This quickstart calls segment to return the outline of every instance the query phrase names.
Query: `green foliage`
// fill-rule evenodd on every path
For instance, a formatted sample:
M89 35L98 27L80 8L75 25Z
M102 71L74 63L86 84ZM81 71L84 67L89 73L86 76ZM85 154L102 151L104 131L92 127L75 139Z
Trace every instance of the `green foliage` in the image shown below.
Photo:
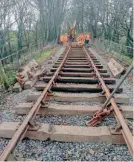
M124 36L120 38L120 42L119 43L123 45L126 45L126 42L127 38L128 37Z
M10 31L10 35L11 41L16 41L17 39L17 33L13 31Z
M5 85L3 86L8 87L9 84L7 75L6 74L1 62L0 63L0 84Z
M17 70L13 70L13 68L11 64L9 64L5 65L4 69L1 63L0 68L0 75L1 73L0 78L0 84L4 85L6 89L7 88L10 87L8 86L14 84L16 81L16 74ZM44 52L43 52L37 56L36 56L35 60L36 59L39 64L43 59L51 54L52 50L48 50ZM22 63L24 60L23 56L21 59Z
M131 58L128 56L120 54L114 51L111 51L111 55L112 54L119 59L122 60L128 64L131 64L133 62L133 58Z
M131 58L128 56L122 56L122 59L129 64L131 64L133 62L133 58Z
M9 85L14 84L16 80L15 78L16 76L16 71L12 70L8 70L7 72L6 70L6 74L8 78L8 81Z
M0 84L4 85L6 89L7 87L8 89L9 85L10 85L14 84L16 80L16 71L14 70L10 70L12 69L6 68L4 69L1 64L0 69L0 75L1 73L0 78Z
M41 53L41 54L36 57L37 62L41 62L43 59L51 54L52 50L48 50Z

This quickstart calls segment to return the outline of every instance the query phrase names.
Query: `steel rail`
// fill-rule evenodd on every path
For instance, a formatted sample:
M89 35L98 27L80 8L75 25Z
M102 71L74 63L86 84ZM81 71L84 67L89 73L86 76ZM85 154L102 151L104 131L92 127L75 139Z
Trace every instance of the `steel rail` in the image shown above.
M40 108L41 106L41 101L45 99L46 99L46 98L48 94L48 90L50 90L50 88L51 88L54 81L59 73L65 62L67 58L71 48L70 46L66 53L61 63L51 79L42 93L36 102L33 106L32 108L26 117L17 130L10 141L9 142L7 146L5 148L0 157L0 161L5 161L8 157L8 156L14 148L19 140L20 140L24 133L25 132L27 131L29 127L29 123L30 121L36 114Z
M110 102L116 116L117 121L120 123L121 127L121 131L123 135L125 141L132 156L133 156L133 137L131 132L121 112L120 111L118 106L115 101L113 97L110 100ZM85 47L83 47L84 52L85 52L87 57L91 63L95 73L96 73L96 75L98 78L101 84L101 86L105 93L107 99L110 96L110 92L105 83L94 63L92 59L88 53Z

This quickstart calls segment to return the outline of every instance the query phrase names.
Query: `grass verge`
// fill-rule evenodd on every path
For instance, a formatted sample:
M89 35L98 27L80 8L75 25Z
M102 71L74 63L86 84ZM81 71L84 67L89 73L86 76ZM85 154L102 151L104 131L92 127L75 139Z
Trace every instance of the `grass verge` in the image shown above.
M117 58L125 62L129 65L132 64L133 60L134 59L128 56L124 55L123 55L113 51L110 52L110 53Z
M38 63L40 64L47 56L51 55L52 51L53 50L48 50L43 52L35 58Z

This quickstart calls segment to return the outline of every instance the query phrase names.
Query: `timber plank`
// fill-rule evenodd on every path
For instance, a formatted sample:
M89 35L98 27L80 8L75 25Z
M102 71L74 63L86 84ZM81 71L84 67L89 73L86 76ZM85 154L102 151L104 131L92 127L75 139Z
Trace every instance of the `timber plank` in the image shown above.
M116 78L120 76L124 71L125 70L124 67L121 66L116 60L112 58L108 63L109 64L107 64L109 68L112 73L112 75Z
M102 88L98 85L100 84L88 84L90 85L84 84L62 84L56 83L56 85L53 85L51 89L52 91L56 91L61 92L61 91L66 92L90 92L97 93L102 92ZM38 82L35 86L36 90L40 91L44 90L44 88L48 85L45 83L39 83L38 85ZM112 93L113 89L114 91L114 86L112 85L108 85L108 87ZM123 90L123 88L119 88L117 92L115 93L121 93Z
M97 78L91 77L93 78L81 77L63 77L59 76L58 78L57 76L56 82L59 83L81 83L85 84L83 83L88 84L97 84L99 82ZM107 84L115 84L116 82L116 80L112 78L103 78L104 82ZM42 79L46 82L47 82L52 78L50 76L46 76Z
M73 72L75 73L69 72L60 72L60 76L73 77L92 77L96 75L92 72L90 73L85 73ZM110 78L110 75L106 73L100 73L101 76L105 78ZM47 75L47 76L51 76L55 73L53 72L52 72Z
M66 72L85 72L89 73L93 72L93 69L91 68L87 69L89 68L78 68L80 69L76 68L62 68L61 71ZM103 69L99 69L97 70L101 73L107 73L107 70ZM58 68L53 68L52 67L51 72L55 72L57 69Z
M81 93L64 93L54 92L51 97L50 95L48 98L48 100L55 101L63 101L78 102L92 102L90 101L94 102L97 102L104 103L106 99L107 98L103 95L99 94L95 94ZM116 103L120 104L120 103L124 104L128 104L129 103L129 99L127 95L123 94L124 95L120 94L115 94L114 98ZM27 97L27 101L29 102L36 101L37 99L41 94L41 92L34 92L30 94Z
M54 141L73 142L106 142L116 144L125 144L125 142L122 135L112 135L110 131L109 127L105 126L97 127L88 127L74 126L70 126L56 125L44 124L42 123L40 128L36 131L29 131L26 133L26 137L30 138L28 139L41 140L49 140L47 139ZM0 137L7 138L12 138L14 134L20 123L18 122L5 122L0 124ZM12 126L12 130L11 128Z
M96 106L81 105L68 105L56 104L52 104L50 103L47 108L41 107L38 113L36 114L41 115L87 115L92 116L96 111L100 110L101 107L99 106L94 105ZM17 105L14 110L15 110L16 113L22 115L29 114L27 113L31 110L33 103L21 103ZM122 112L124 117L127 118L133 118L133 107L131 106L121 106L120 109Z
M31 81L27 81L24 85L24 89L30 89L35 85L38 80L38 78L36 78Z
M64 68L91 68L93 66L89 65L80 65L82 64L74 65L66 65L65 63ZM102 69L104 67L101 65L96 65L96 67ZM54 65L53 68L58 68L59 66L58 65Z

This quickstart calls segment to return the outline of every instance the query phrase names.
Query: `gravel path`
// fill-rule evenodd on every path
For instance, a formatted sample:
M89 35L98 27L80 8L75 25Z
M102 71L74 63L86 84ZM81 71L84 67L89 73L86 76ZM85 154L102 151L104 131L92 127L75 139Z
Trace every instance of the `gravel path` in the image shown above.
M18 147L15 149L14 154L17 160L21 161L25 159L29 159L49 161L63 161L67 160L76 161L132 161L132 159L126 145L116 145L104 143L87 143L89 142L81 143L76 143L78 142L73 143L49 141L27 140L23 140L23 142L19 142ZM15 115L14 111L12 110L17 104L25 101L28 94L32 92L32 88L31 90L26 90L17 94L13 94L9 95L0 107L1 111L0 112L0 123L4 121L21 121L23 120L25 116L19 116ZM57 125L63 124L85 126L85 121L90 119L92 118L86 115L78 116L69 116L63 115L59 116L53 115L49 115L51 116L42 117L36 116L36 121L44 123L59 124ZM132 85L129 84L127 80L126 80L123 85L124 93L127 94L130 98L130 104L132 104ZM115 119L111 117L104 119L104 121L98 126L103 125L112 125L115 123ZM80 102L74 103L66 102L62 102L62 104L66 104L91 105L100 105L100 103L90 102L91 103L85 102ZM9 140L1 138L0 139L0 153L7 144ZM59 53L58 51L56 57L58 58L63 51L63 48L61 48ZM106 61L98 55L99 59L101 59L101 61ZM105 67L106 62L102 63ZM55 103L59 103L57 102L52 102ZM117 79L118 83L119 79Z

